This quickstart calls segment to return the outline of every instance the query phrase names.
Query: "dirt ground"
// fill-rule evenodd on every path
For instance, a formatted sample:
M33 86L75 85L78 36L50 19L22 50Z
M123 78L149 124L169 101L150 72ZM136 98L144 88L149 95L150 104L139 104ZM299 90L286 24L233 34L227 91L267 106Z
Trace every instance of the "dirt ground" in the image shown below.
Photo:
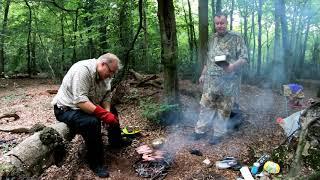
M106 132L103 130L105 149L105 160L111 175L110 179L144 179L136 174L133 165L139 157L135 152L135 148L142 144L149 144L154 139L160 137L166 138L165 150L174 157L173 163L164 179L235 179L241 176L239 171L229 170L218 170L213 163L227 156L234 156L244 165L251 166L258 156L270 152L286 139L281 128L276 121L276 117L286 117L299 109L289 109L281 93L250 85L243 85L241 89L241 96L239 100L240 108L243 112L245 119L238 131L234 131L219 144L215 146L208 144L208 139L192 141L190 137L197 119L199 107L200 88L189 81L185 80L180 82L182 108L183 112L182 120L177 124L166 127L155 126L142 116L142 111L139 107L139 102L150 95L157 100L162 98L161 90L151 87L141 87L137 88L129 85L125 89L121 104L117 106L120 116L121 126L138 126L142 131L142 135L134 140L132 145L122 149L112 149L107 146ZM60 85L54 84L51 80L43 79L0 79L0 116L5 113L16 113L21 119L5 118L0 119L0 127L30 127L37 123L49 125L57 122L53 113L53 108L50 103L54 95L47 93L46 90L58 89ZM68 146L68 154L61 167L52 166L39 177L44 180L55 179L99 179L92 173L83 159L85 148L83 140L80 136L76 136ZM23 133L19 134L15 133L0 132L0 140L5 142L0 144L0 156L25 139L30 134ZM313 87L304 87L306 99L313 98L317 100ZM190 154L191 148L201 151L204 155L198 156ZM208 166L202 162L208 158L214 166ZM279 176L289 170L284 169Z

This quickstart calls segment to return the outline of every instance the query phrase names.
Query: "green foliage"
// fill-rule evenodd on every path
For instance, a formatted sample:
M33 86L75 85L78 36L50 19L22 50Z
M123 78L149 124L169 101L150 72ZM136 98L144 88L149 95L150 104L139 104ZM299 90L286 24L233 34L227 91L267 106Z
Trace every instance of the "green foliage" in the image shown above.
M178 105L171 105L162 103L158 103L151 99L152 98L148 98L144 100L141 100L140 103L140 107L143 111L142 113L143 117L147 118L149 121L155 124L161 124L164 122L162 118L162 115L165 113L176 110L178 109Z

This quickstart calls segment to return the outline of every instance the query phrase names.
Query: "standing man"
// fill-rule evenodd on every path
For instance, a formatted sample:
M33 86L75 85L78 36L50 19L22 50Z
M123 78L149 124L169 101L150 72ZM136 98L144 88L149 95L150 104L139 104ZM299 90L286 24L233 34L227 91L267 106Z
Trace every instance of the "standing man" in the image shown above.
M198 121L197 122L193 136L196 141L208 134L210 138L209 144L218 144L223 136L227 133L228 125L232 108L234 103L240 92L241 74L241 66L246 64L248 58L246 45L242 37L233 32L227 31L227 15L220 13L215 15L214 22L215 23L216 33L209 39L207 58L202 73L199 79L199 83L204 83L203 88L203 92L200 103L201 107Z
M121 137L119 122L116 116L110 112L110 94L112 77L117 73L121 66L119 58L116 55L108 53L101 56L97 59L93 59L83 60L76 63L71 67L63 79L62 83L57 93L52 102L54 106L54 112L57 120L67 124L71 131L81 135L85 141L87 149L87 156L90 168L94 171L97 176L102 177L108 177L109 175L107 169L103 166L104 160L103 145L101 131L101 121L107 124L109 132L109 143L120 143L119 141Z

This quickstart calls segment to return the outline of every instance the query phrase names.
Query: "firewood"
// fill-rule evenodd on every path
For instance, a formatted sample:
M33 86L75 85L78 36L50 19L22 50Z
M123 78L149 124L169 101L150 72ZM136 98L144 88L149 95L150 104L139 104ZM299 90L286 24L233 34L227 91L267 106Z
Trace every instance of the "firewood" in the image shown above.
M136 80L141 81L144 79L144 76L137 72L132 69L128 70L133 74Z

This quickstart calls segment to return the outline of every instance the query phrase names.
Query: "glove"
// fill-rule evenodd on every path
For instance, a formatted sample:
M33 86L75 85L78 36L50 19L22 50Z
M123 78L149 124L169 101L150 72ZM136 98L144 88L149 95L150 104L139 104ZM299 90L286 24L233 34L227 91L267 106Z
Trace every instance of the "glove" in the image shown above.
M118 125L119 123L115 115L108 111L104 109L100 106L96 106L96 107L93 113L95 116L99 118L104 122L111 125Z

